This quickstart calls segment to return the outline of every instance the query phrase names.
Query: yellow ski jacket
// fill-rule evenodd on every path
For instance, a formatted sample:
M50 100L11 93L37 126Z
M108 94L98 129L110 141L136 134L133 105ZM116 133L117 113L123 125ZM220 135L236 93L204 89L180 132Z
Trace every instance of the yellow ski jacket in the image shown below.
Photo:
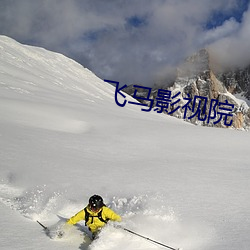
M112 210L109 208L105 206L103 206L99 211L95 212L91 211L88 207L85 208L89 214L89 216L88 221L85 221L86 224L92 233L95 233L107 223L103 222L109 220L121 222L121 217ZM68 224L74 225L75 224L81 220L85 220L85 210L83 209L73 216L67 221L67 225ZM101 217L103 220L105 221L103 221L98 218L98 216L100 213L101 210Z

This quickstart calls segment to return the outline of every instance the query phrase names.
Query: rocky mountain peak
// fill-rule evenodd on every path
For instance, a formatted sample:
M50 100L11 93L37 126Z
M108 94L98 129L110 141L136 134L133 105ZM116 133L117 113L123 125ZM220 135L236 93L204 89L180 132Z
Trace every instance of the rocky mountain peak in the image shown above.
M205 73L210 70L210 60L209 53L207 49L201 49L201 50L189 57L177 68L177 77L193 77L197 75L207 74Z
M185 120L195 124L198 124L206 126L227 127L231 127L239 129L248 129L250 126L250 110L246 101L235 97L233 94L242 93L245 98L250 97L250 66L245 69L222 72L216 71L216 68L210 55L208 50L202 49L193 55L187 58L179 67L177 71L178 73L175 82L170 88L173 91L179 90L182 94L182 98L185 99L185 97L190 96L192 100L191 103L192 108L205 108L204 116L209 114L211 107L203 106L200 102L194 103L197 96L206 98L209 104L215 100L219 103L229 103L235 107L229 112L232 119L232 126L225 126L223 119L219 122L215 124L211 122L201 121L196 117L193 117L190 110L187 111L193 119L186 119L187 115L183 113L181 109L176 116L181 118L185 117ZM213 111L218 112L218 108Z
M250 109L245 100L237 98L232 94L239 93L244 93L246 98L250 92L249 88L250 84L250 67L241 71L217 72L209 51L206 49L202 49L186 59L178 68L176 78L173 83L169 86L164 85L155 87L150 98L157 100L157 93L159 89L163 89L171 91L173 97L180 92L179 99L174 105L166 103L166 107L163 112L170 115L180 118L197 125L217 127L224 127L240 129L246 129L250 128ZM226 121L228 117L232 121L230 124ZM212 115L214 120L208 118ZM130 92L134 89L130 89L129 94L133 94ZM141 95L146 95L142 91ZM153 104L157 106L157 101ZM212 106L213 103L217 105Z

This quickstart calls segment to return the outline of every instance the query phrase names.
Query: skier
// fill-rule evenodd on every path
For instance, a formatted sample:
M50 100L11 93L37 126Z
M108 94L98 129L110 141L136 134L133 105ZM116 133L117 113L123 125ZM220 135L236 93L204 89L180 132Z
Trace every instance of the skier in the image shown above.
M89 203L86 207L70 218L67 222L67 224L71 225L75 224L81 220L85 220L85 224L89 229L92 233L92 238L94 239L97 235L101 228L105 226L105 225L109 220L121 222L121 217L112 210L110 208L106 207L101 196L97 195L94 195L89 198Z

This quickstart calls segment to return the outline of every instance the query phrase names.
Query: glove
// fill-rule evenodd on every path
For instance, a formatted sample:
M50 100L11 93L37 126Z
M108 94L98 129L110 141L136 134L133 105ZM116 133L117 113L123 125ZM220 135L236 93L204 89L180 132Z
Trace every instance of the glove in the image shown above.
M57 238L62 238L65 233L64 231L60 230L56 232L57 236Z
M56 232L56 237L58 238L62 238L65 234L71 227L72 226L66 223L65 224L58 226Z

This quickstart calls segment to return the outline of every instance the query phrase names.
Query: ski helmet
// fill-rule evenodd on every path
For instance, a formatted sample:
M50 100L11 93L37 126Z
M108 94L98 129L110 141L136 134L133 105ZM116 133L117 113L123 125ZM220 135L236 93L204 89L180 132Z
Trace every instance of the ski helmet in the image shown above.
M102 197L98 195L95 195L91 196L89 200L89 204L90 208L94 210L98 210L103 207L104 204L103 201Z

